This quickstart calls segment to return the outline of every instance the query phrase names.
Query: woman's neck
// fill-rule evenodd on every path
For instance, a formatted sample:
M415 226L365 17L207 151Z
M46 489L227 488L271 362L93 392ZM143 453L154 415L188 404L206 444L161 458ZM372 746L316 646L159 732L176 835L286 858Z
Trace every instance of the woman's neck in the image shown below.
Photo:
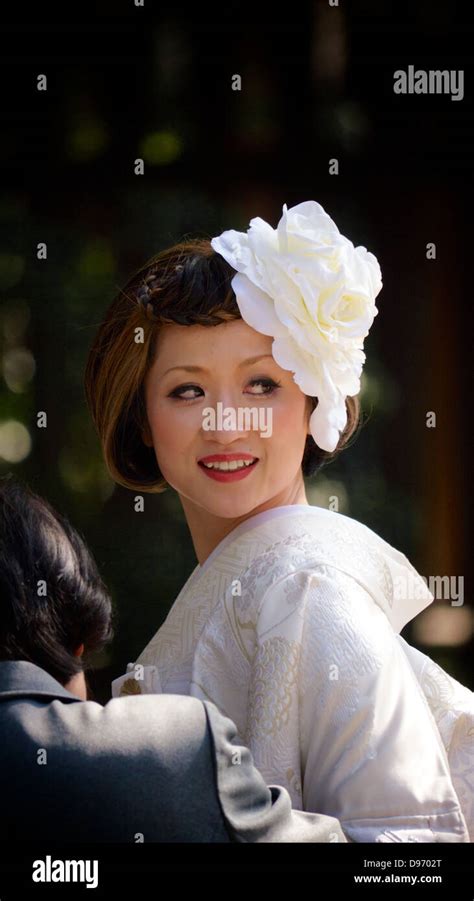
M254 508L246 514L237 518L220 517L213 514L183 496L179 495L191 535L197 559L201 566L222 540L243 522L259 513L278 507L297 504L308 505L304 483L303 481L291 491L283 492L276 497Z

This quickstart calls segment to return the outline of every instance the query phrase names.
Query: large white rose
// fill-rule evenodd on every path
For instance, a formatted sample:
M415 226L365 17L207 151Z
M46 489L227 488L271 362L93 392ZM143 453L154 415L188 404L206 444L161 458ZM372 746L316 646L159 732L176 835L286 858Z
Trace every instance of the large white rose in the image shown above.
M382 286L380 266L375 256L362 246L356 247L343 235L321 205L314 201L307 201L288 209L284 203L282 216L276 230L259 217L252 219L247 233L228 230L211 240L211 245L236 271L232 285L242 317L254 330L273 337L272 353L277 363L284 369L292 371L295 382L305 394L318 397L318 404L310 419L311 434L319 447L327 451L334 451L347 420L345 398L360 392L360 378L364 361L363 342L378 312L374 301Z

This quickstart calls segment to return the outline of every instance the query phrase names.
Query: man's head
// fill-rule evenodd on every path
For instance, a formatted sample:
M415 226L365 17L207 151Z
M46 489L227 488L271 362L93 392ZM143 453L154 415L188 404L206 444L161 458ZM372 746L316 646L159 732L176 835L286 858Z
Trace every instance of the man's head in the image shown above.
M84 540L72 526L43 499L9 475L0 480L0 660L26 660L44 669L59 682L80 697L86 698L83 656L98 650L112 638L112 607L110 597Z

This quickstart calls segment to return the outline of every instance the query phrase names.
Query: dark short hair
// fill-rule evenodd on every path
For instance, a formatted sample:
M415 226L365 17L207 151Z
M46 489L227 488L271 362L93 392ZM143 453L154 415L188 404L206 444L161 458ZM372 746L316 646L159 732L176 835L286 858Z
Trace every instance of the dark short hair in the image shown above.
M144 397L144 380L154 358L157 338L162 325L168 323L214 327L225 321L242 318L231 283L236 272L219 253L215 252L208 238L189 238L162 251L146 263L131 277L107 310L90 349L86 365L84 386L87 402L101 443L104 458L109 474L117 483L133 490L154 493L163 492L168 486L159 469L154 448L144 444L143 435L146 424L146 411ZM359 398L348 396L346 402L347 421L335 450L329 453L318 447L311 435L307 436L301 465L303 476L311 476L338 455L361 426ZM308 410L312 412L318 404L317 397L308 398ZM144 342L135 341L138 327L144 330ZM149 302L148 307L139 301L144 292Z
M73 653L84 643L84 658L103 647L113 636L111 599L85 542L64 516L55 511L49 503L9 474L0 480L0 660L26 660L44 669L63 685L88 665ZM46 582L46 594L38 593L39 580Z

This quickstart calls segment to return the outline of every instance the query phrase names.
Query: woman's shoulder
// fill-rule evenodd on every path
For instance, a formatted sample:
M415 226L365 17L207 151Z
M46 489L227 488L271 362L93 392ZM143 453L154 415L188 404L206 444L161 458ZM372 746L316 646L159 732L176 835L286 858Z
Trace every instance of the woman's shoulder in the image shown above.
M379 567L384 563L380 544L384 540L362 523L350 517L328 509L311 506L296 505L294 509L290 508L282 515L268 524L266 539L259 548L255 541L255 552L242 573L241 579L242 587L247 593L256 592L261 595L283 580L292 581L302 571L309 573L319 571L321 567L332 568L335 576L339 570L351 574L375 565Z
M255 517L255 527L248 531L246 538L256 549L249 562L249 568L278 561L290 563L304 558L313 559L317 558L320 562L339 562L342 555L358 556L362 560L379 558L383 555L405 565L409 562L403 553L391 545L372 528L351 516L326 508L310 505L295 505L273 509L262 517ZM236 544L240 546L241 542L237 540Z
M348 551L352 549L357 553L363 554L364 548L368 549L372 554L376 552L385 554L403 562L407 561L405 554L392 545L380 534L376 530L360 520L346 513L313 505L298 505L295 509L295 528L291 529L293 534L307 539L306 544L312 547L318 546L334 556L341 550ZM288 522L291 528L291 516Z
M322 508L301 505L273 522L272 539L251 560L239 580L239 595L247 600L247 605L260 608L280 584L288 596L301 592L303 583L312 578L313 585L317 584L317 577L323 575L326 593L329 585L334 587L334 597L343 590L347 593L357 584L388 616L396 632L434 599L424 581L404 554L392 546L373 530L361 522L344 514Z

